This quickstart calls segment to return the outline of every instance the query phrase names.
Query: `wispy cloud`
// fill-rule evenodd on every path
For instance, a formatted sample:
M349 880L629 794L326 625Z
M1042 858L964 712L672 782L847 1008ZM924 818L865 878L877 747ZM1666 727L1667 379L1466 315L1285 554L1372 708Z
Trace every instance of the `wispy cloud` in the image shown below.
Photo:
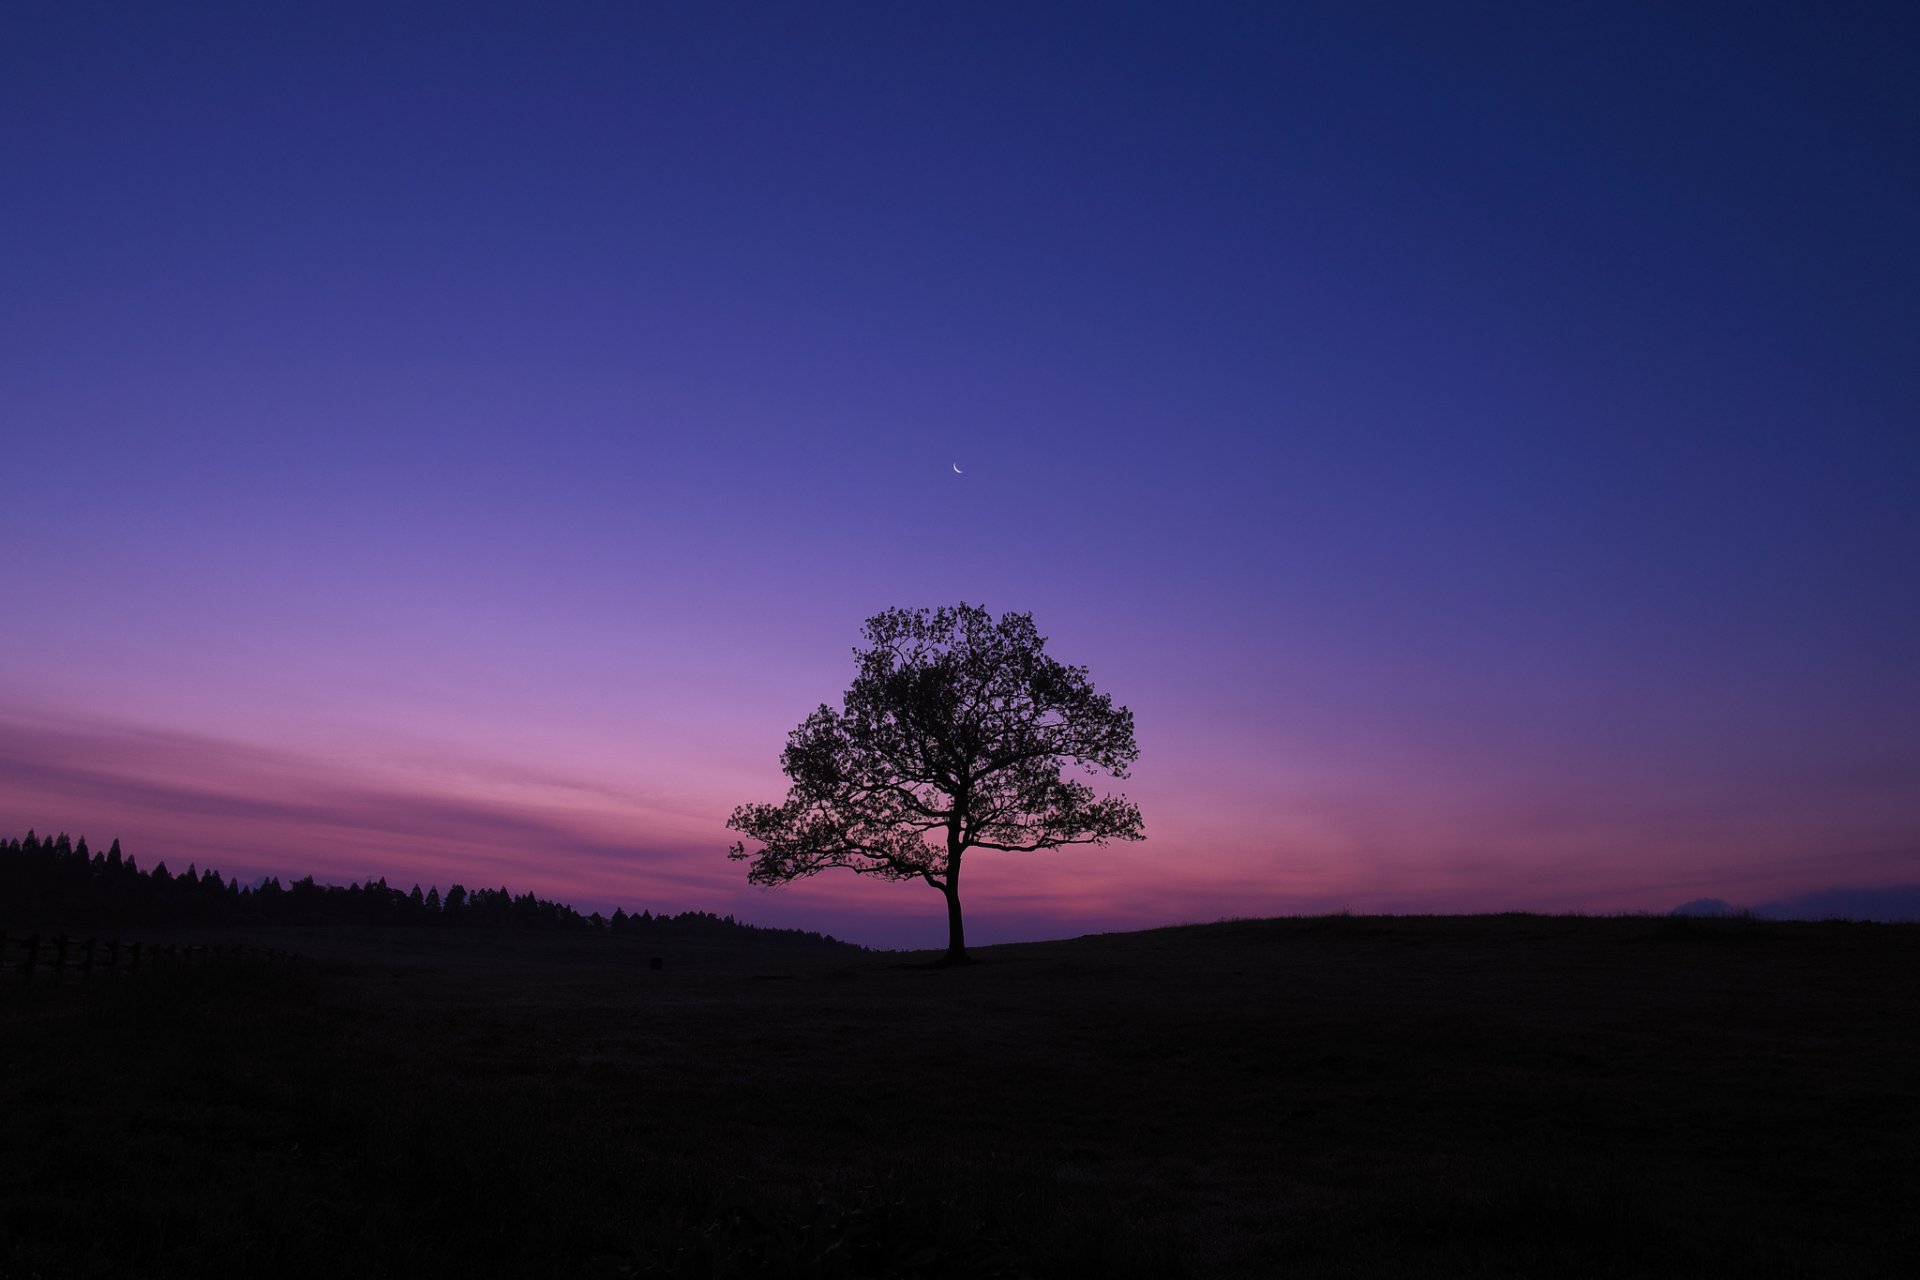
M11 815L10 826L57 826L122 838L142 858L187 856L266 874L451 876L608 898L644 893L686 899L710 889L715 875L699 864L717 851L682 838L650 836L645 809L600 790L587 797L539 777L493 779L501 794L547 796L547 802L493 798L435 788L429 775L418 785L388 781L346 760L142 725L62 722L0 715L0 809ZM618 831L624 816L634 835Z
M724 811L703 812L700 797L571 778L544 757L517 763L431 742L385 737L375 744L296 748L148 724L0 711L0 832L65 829L99 843L116 835L143 864L197 862L249 880L262 874L340 881L381 874L396 883L505 885L595 908L705 909L888 944L937 944L945 917L935 894L835 873L779 891L754 890L725 856ZM1886 900L1864 906L1811 892L1838 881L1899 886L1920 880L1920 848L1859 843L1851 852L1802 853L1774 833L1771 848L1739 851L1732 831L1692 830L1669 814L1580 814L1554 822L1521 806L1517 829L1499 829L1495 814L1438 797L1386 808L1355 795L1281 797L1256 837L1209 815L1182 814L1179 792L1145 798L1156 823L1150 842L1028 855L980 854L970 866L969 929L980 941L1068 934L1239 914L1285 914L1351 907L1358 911L1657 910L1703 895L1790 905L1799 913L1877 915L1910 908Z

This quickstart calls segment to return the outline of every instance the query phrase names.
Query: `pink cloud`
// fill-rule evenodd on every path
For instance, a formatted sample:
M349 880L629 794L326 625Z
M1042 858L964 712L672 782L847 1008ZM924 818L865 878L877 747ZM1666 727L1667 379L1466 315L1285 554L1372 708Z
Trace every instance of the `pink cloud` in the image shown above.
M1701 895L1756 902L1839 885L1895 884L1915 880L1920 851L1900 837L1906 817L1899 805L1827 805L1769 795L1763 780L1701 794L1684 778L1638 782L1629 801L1600 773L1508 779L1450 760L1421 771L1414 760L1381 762L1376 774L1353 760L1269 759L1244 751L1208 770L1202 758L1177 759L1121 784L1146 811L1148 841L1023 855L975 851L964 888L970 939L980 943L1241 916L1327 911L1660 910ZM779 795L777 770L748 768L723 754L675 764L669 751L587 770L577 759L518 760L391 734L294 748L107 719L0 713L0 819L9 829L67 830L99 842L118 836L142 864L196 862L240 877L311 875L336 882L380 874L395 883L502 885L594 908L708 909L763 923L813 928L881 946L936 946L944 940L944 911L936 893L832 872L776 891L751 888L724 855L728 804ZM631 788L594 779L635 775Z

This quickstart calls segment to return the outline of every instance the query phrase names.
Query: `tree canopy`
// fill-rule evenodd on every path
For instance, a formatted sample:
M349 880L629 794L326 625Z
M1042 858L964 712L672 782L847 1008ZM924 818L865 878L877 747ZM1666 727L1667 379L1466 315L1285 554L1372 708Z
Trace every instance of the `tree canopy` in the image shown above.
M748 838L731 845L729 857L749 861L749 882L772 886L835 867L894 880L919 879L944 893L949 911L948 961L966 960L958 888L963 856L971 848L1016 852L1142 838L1141 811L1122 795L1099 795L1080 774L1125 778L1138 755L1131 712L1095 690L1085 670L1051 659L1029 613L1008 612L996 620L984 607L963 604L932 609L890 609L867 620L864 645L854 649L857 671L838 711L824 703L790 734L780 762L792 785L784 802L737 807L727 825Z

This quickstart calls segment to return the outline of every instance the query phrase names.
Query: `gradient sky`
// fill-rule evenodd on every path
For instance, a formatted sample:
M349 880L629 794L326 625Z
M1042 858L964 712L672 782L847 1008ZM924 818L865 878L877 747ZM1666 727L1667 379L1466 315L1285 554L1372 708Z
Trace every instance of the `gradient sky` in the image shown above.
M887 606L971 602L1032 612L1052 651L1137 714L1145 843L970 861L969 933L979 943L1237 915L1326 910L1638 909L1920 881L1920 82L1913 6L1723 5L159 5L16 0L0 10L0 478L0 827L116 837L145 865L527 888L580 905L713 910L895 946L944 941L939 895L839 874L759 891L724 856L731 807L784 794L777 756L791 727L846 688L861 620Z

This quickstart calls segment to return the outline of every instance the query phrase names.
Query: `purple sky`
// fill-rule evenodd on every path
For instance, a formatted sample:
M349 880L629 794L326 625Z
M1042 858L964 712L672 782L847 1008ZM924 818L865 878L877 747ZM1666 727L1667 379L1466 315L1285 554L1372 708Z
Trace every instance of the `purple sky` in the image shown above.
M24 3L0 10L0 134L7 138L0 323L0 828L119 837L136 857L239 874L504 885L593 907L704 908L896 946L944 940L938 895L833 873L780 891L752 890L724 855L733 805L779 798L785 733L848 683L861 620L887 606L972 602L1033 613L1052 650L1137 714L1145 843L970 862L969 936L981 942L1218 917L1316 910L1637 909L1920 882L1920 205L1916 20L1908 6L1313 6L409 6Z

